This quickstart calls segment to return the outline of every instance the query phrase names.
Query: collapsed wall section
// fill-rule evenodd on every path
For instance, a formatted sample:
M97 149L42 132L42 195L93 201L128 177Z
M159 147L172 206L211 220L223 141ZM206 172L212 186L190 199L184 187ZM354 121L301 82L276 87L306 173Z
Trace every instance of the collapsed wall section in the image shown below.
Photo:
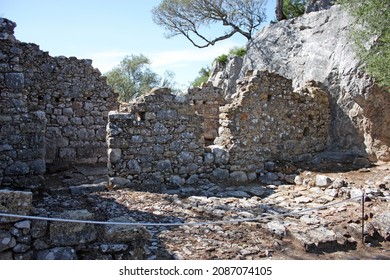
M309 83L297 92L292 91L292 81L277 74L264 71L249 71L249 75L237 85L238 90L232 103L221 108L220 120L221 126L219 130L220 136L215 140L215 144L226 147L229 151L231 170L254 171L266 161L300 161L309 160L311 156L325 149L327 145L330 113L328 95L313 83Z

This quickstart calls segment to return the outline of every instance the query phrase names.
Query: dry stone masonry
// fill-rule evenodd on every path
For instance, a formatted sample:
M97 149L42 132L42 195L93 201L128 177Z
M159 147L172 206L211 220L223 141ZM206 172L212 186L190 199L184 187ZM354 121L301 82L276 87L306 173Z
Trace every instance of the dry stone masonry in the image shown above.
M0 19L0 87L1 91L0 114L0 185L33 189L41 185L43 180L41 175L45 173L47 164L55 163L88 163L105 162L107 158L105 136L108 111L116 107L116 97L98 70L93 68L90 60L80 60L74 57L52 57L34 44L23 43L16 40L12 33L16 24L6 19Z
M150 237L149 231L142 227L135 227L120 225L97 225L82 223L73 223L39 220L33 220L17 218L0 217L0 260L65 260L88 259L144 259L145 252L144 248ZM47 217L51 215L43 208L35 209L32 202L33 193L24 191L18 191L0 190L0 212L23 215L30 215ZM95 220L95 215L87 210L71 210L52 214L57 218L76 220ZM118 217L109 221L134 222L130 217Z
M160 185L166 183L182 185L191 175L195 175L202 169L204 142L202 122L203 118L195 113L195 108L186 103L183 99L171 94L169 89L158 89L130 104L126 112L110 112L107 130L108 155L111 185L117 186Z
M208 83L201 88L191 89L187 94L175 96L165 89L158 89L126 106L126 110L121 112L115 111L110 112L107 133L110 184L114 187L148 188L152 186L195 184L204 178L227 183L245 183L260 178L268 161L305 161L326 148L328 139L329 115L329 103L327 94L312 82L298 92L293 92L291 81L280 76L266 71L252 71L247 78L240 82L237 93L228 105L222 98L223 92Z
M279 75L265 71L249 71L248 76L238 83L238 89L232 103L221 108L219 136L214 143L229 149L231 170L255 171L267 160L277 161L303 161L308 160L315 154L325 149L327 145L329 121L329 103L327 94L313 82L309 82L305 87L296 92L292 90L291 80L286 79Z

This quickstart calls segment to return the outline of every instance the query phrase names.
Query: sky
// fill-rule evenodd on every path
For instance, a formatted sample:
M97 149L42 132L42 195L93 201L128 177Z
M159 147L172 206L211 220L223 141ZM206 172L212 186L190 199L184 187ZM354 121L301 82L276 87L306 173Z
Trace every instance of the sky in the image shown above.
M16 22L15 35L17 39L23 42L35 43L44 51L48 51L53 56L74 56L80 59L92 59L94 67L99 69L103 74L117 66L125 56L142 54L148 57L152 62L151 69L162 76L165 71L172 71L175 75L175 80L179 88L186 88L198 75L199 70L203 67L211 65L213 60L218 56L237 46L245 46L247 39L241 35L236 35L229 39L219 42L214 46L202 49L195 48L184 36L178 36L168 39L164 36L165 30L153 22L151 10L159 4L162 0L19 0L0 0L0 16ZM273 19L275 0L267 0L267 22ZM221 28L213 25L208 32L212 33L221 32Z

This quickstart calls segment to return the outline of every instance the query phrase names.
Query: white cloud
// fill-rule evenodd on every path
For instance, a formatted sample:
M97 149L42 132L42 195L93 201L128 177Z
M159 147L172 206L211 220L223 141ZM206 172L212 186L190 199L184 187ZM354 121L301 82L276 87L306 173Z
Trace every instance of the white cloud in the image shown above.
M146 54L151 60L154 67L159 68L167 67L168 68L176 68L180 67L189 66L194 62L203 62L210 63L218 56L229 51L233 47L238 45L232 41L226 41L222 42L216 46L201 49L193 47L188 49L184 49L172 51L165 51Z
M188 48L164 51L148 52L144 52L143 54L149 58L152 62L151 66L154 71L161 75L167 70L175 72L176 76L176 80L179 84L183 84L187 83L195 78L200 68L211 64L215 58L229 51L232 47L243 45L233 40L226 40L210 47L201 49L190 46ZM114 50L110 51L98 52L88 54L84 56L93 59L93 66L99 69L103 74L117 66L124 57L128 55L141 53L139 50L135 51Z
M119 65L120 61L127 55L129 55L129 53L124 51L107 51L105 52L99 52L91 53L86 56L87 57L91 58L93 61L93 66L97 68L103 73L104 73L110 70L116 66Z

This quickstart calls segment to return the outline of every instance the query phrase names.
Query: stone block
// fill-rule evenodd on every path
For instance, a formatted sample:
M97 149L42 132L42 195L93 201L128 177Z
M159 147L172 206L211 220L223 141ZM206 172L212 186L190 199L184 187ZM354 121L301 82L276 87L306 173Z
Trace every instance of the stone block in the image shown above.
M131 181L128 179L121 177L110 177L109 180L109 185L113 188L122 188L129 187L131 185Z
M13 176L17 176L24 175L28 174L29 170L29 168L27 164L23 162L18 161L14 163L6 168L4 172L4 175Z
M162 160L157 163L157 170L164 172L171 173L172 171L172 166L171 161L167 159L168 160Z
M21 221L14 224L15 228L20 229L26 229L30 230L31 228L31 221L27 220L23 220L25 221Z
M179 162L183 164L184 163L192 163L194 160L194 156L195 156L193 152L182 151L178 156L178 158Z
M214 161L214 155L211 153L206 153L204 156L204 163L207 164L212 164Z
M30 192L13 191L7 190L0 190L0 212L14 214L25 215L29 215L33 208L32 203L32 193ZM8 222L19 221L21 218L16 218L0 217L0 222Z
M185 182L185 179L177 175L172 175L170 178L171 183L175 185L181 186L185 184L186 180Z
M103 233L103 237L106 242L115 243L131 243L137 240L143 240L148 241L151 237L149 231L143 227L139 226L133 226L117 224L112 225L108 225L104 226ZM126 217L119 217L109 220L110 222L127 223L125 222L133 223L136 221L132 218Z
M127 162L128 173L131 174L139 174L142 170L142 169L139 165L138 161L134 159L132 159Z
M177 111L169 109L165 110L162 110L157 112L157 120L176 120L178 116Z
M31 236L34 238L41 238L45 236L48 226L47 227L48 223L47 221L38 220L34 220L32 221L31 230Z
M0 231L0 252L2 252L14 247L16 245L16 241L15 239L9 232L5 231Z
M217 168L212 172L212 174L214 179L218 180L219 181L225 181L229 179L229 171L225 169Z
M187 184L192 185L198 183L199 179L199 175L195 174L193 175L191 175L186 181Z
M36 259L39 260L76 260L77 258L76 252L73 248L65 247L58 247L50 249L41 251L39 251L36 255Z
M265 170L272 172L275 170L275 166L276 166L275 162L265 162L264 165Z
M235 171L230 174L230 179L232 182L239 183L244 183L248 182L248 178L246 173L242 171Z
M54 222L50 224L49 231L50 241L53 245L58 246L65 246L81 244L87 243L96 240L97 234L94 225L90 224L82 223L58 222ZM62 213L58 217L64 219L79 220L93 220L93 214L85 210L75 210Z
M59 151L59 158L62 159L70 159L74 160L75 159L77 154L76 153L76 149L72 148L60 148Z
M7 87L16 90L20 90L24 88L24 81L25 83L24 74L22 73L6 73L5 76L5 82Z
M122 150L120 149L108 149L108 158L109 162L114 163L116 163L120 161L122 157Z
M227 164L229 161L230 156L229 153L224 147L216 145L211 145L213 146L209 146L214 156L214 160L216 164Z
M45 173L46 169L46 163L44 159L37 159L28 164L31 171L35 174L43 175Z
M328 186L332 183L332 179L329 177L325 175L316 175L316 186L320 187L324 187Z

